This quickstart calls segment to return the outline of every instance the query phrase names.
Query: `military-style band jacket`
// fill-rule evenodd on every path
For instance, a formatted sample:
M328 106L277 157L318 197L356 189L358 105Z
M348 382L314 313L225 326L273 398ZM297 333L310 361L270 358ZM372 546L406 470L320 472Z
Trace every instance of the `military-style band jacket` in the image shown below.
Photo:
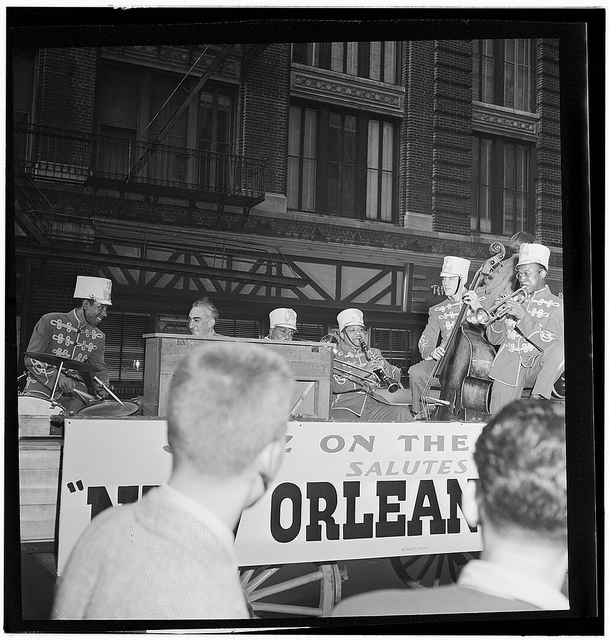
M110 380L104 358L105 346L105 334L97 328L87 323L80 323L75 309L67 313L54 312L43 315L37 323L33 331L27 350L29 352L41 352L88 363L98 368L97 372L91 373L106 383ZM57 367L26 357L24 362L29 374L26 391L34 390L40 384L47 389L52 389L55 382ZM62 369L62 373L76 380L82 381L82 375L76 370Z
M346 375L335 368L333 372L331 386L333 397L333 407L347 408L355 414L361 416L366 402L369 397L360 384L352 380ZM365 372L350 366L364 368L368 361L364 353L342 340L338 343L335 359L342 363L337 365L346 371L352 371L358 381L357 376L367 376ZM401 370L385 360L379 350L375 348L369 348L371 359L379 359L383 361L383 370L387 376L399 382L401 374ZM370 380L375 381L375 377L370 371Z
M442 343L446 342L454 326L461 309L462 303L461 301L454 302L447 298L435 306L430 307L428 314L428 322L418 342L418 346L422 359L426 360L438 345L438 338L440 337Z
M530 367L535 359L548 347L559 345L564 351L564 315L562 298L552 294L548 285L530 295L523 303L526 313L523 319L517 321L514 317L507 316L492 323L487 330L487 337L492 344L500 346L488 376L511 386L517 386L520 367Z

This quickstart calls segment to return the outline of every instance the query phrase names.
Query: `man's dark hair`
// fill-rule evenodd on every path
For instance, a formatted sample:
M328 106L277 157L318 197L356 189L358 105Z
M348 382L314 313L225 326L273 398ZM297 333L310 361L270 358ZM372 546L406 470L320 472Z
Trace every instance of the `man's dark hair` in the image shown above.
M498 529L513 529L526 530L527 534L563 541L566 537L566 462L564 402L528 399L515 401L505 407L487 423L477 441L474 454L480 480L481 498L485 517Z
M514 252L518 253L520 246L525 243L535 243L535 237L531 234L525 231L519 231L512 235L509 241L509 246Z

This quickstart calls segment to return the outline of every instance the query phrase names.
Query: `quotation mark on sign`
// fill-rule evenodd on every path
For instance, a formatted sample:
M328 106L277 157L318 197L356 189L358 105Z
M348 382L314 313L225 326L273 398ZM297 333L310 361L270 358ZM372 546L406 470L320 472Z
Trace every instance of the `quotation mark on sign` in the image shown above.
M68 482L67 487L71 493L73 493L77 491L83 491L84 487L82 482L83 481L79 480L74 484L73 482Z

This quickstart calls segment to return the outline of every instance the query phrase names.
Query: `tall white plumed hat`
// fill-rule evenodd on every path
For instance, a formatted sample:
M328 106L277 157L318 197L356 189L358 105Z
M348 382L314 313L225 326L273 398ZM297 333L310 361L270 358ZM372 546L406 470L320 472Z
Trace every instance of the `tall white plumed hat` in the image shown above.
M519 258L517 266L528 264L537 263L543 266L546 271L548 270L550 253L550 249L543 245L535 243L523 243L519 249Z
M339 332L342 332L345 327L352 326L360 326L365 327L363 315L361 310L353 308L342 310L337 316L337 320L339 325Z
M289 308L278 308L271 311L269 315L270 323L270 330L277 326L289 328L295 331L297 330L296 323L297 319L297 315L295 311Z
M463 278L465 282L468 277L471 261L460 257L452 256L446 256L444 259L440 277L452 277L457 276Z
M87 276L77 276L73 298L93 300L105 305L112 305L111 299L112 283L111 279Z

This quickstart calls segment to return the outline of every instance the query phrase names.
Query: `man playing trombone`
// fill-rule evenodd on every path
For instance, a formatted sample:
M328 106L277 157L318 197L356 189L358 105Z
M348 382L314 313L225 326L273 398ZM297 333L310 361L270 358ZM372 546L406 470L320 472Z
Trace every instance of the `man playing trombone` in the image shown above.
M491 344L500 345L488 376L493 380L489 412L494 415L504 406L521 397L524 387L532 387L531 397L551 399L554 385L564 371L564 319L562 299L551 292L546 282L549 264L550 250L542 244L526 243L520 246L516 272L524 297L507 297L504 304L490 315L486 335ZM467 292L463 299L475 310L482 306L475 292Z
M334 366L332 378L332 390L333 400L331 410L331 418L337 421L354 422L404 422L412 420L408 406L388 403L383 397L375 394L375 389L385 385L390 390L399 386L400 369L387 362L378 349L368 347L366 343L366 331L362 312L358 309L345 309L338 314L337 319L339 326L339 338L334 360Z

